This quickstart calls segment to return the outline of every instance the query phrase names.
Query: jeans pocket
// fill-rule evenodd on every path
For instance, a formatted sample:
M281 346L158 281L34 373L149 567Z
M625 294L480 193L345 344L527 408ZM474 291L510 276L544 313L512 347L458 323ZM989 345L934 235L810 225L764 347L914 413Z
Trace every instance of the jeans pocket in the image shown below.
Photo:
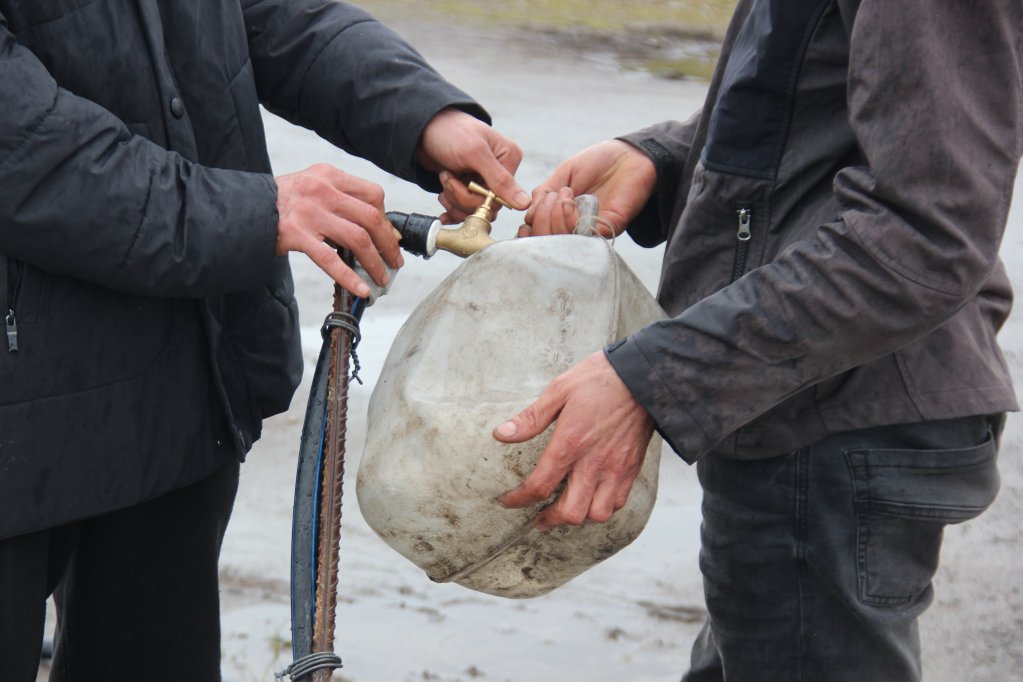
M873 449L851 450L844 453L852 476L857 530L857 566L859 597L862 603L874 606L895 606L911 603L928 590L937 568L944 526L975 518L993 502L999 487L996 439L990 434L982 444L969 448L941 450Z

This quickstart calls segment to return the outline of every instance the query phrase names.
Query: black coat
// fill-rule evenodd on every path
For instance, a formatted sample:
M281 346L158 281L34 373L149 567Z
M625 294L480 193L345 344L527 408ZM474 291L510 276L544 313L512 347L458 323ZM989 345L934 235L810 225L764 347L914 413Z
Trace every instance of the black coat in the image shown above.
M286 409L302 373L297 311L287 258L275 257L276 195L258 103L392 172L432 189L437 180L412 160L424 124L441 108L456 106L486 116L465 94L443 81L411 48L378 22L356 8L323 0L210 0L200 3L147 0L0 0L0 314L17 333L17 353L0 343L0 538L125 507L205 476L231 456L242 457L259 435L261 419Z

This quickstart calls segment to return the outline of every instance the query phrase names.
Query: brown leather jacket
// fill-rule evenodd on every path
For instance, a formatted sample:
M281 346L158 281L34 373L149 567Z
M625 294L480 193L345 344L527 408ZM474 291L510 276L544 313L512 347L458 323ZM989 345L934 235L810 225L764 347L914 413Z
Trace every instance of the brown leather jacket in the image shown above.
M1023 145L1023 5L1017 0L940 3L839 0L741 0L732 21L704 109L686 123L664 123L622 138L648 153L659 169L656 194L629 232L639 243L667 242L658 299L672 317L606 349L608 357L673 448L689 462L713 450L739 459L771 456L797 449L829 434L876 425L936 420L1017 409L1009 373L995 338L1011 307L1011 290L998 254Z

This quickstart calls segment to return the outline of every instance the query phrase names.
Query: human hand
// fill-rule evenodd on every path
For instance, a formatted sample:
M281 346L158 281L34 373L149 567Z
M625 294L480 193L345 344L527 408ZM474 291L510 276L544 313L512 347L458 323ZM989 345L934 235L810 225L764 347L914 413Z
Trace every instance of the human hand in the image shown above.
M277 255L283 255L290 251L302 251L336 282L357 296L366 297L370 292L368 285L345 264L336 251L336 247L345 247L350 251L376 283L383 286L389 278L384 261L394 269L404 264L394 231L384 215L384 192L380 186L344 172L327 164L317 164L305 170L277 177L279 218L277 236Z
M654 191L656 183L656 169L652 161L642 152L628 143L618 140L610 140L587 148L560 164L546 181L533 190L532 203L525 217L525 223L519 230L519 237L570 233L579 218L573 197L582 194L594 194L599 201L598 231L607 238L621 233L640 212Z
M653 420L623 383L602 352L596 352L553 380L536 401L510 420L494 429L494 438L505 443L522 443L541 433L557 418L555 429L534 471L516 488L499 498L502 505L514 508L525 507L547 500L567 476L567 486L555 502L542 511L535 522L538 528L545 530L562 525L582 525L587 519L603 523L626 504L633 482L640 472L653 429Z
M438 199L447 212L441 216L442 223L462 222L484 199L468 191L467 184L459 181L458 176L472 174L479 175L484 184L510 207L524 211L529 205L530 196L513 178L522 158L522 153L518 145L475 117L456 109L446 109L436 114L423 131L417 151L417 159L425 168L439 173L443 189Z

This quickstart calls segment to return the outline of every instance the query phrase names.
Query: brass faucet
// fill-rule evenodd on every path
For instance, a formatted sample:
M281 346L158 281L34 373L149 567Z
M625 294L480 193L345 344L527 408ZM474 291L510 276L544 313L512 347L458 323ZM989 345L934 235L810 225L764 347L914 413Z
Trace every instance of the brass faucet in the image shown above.
M468 189L472 192L485 197L484 202L472 215L468 216L459 228L441 228L437 234L436 243L437 248L448 251L464 258L469 256L481 250L495 241L490 235L495 212L495 203L508 207L495 193L475 182L469 182Z

